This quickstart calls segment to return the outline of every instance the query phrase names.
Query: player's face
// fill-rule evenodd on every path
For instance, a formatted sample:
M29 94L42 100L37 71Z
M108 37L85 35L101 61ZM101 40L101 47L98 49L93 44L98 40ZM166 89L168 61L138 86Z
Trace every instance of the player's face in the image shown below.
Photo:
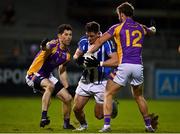
M97 40L95 39L99 38L100 34L98 33L90 32L86 32L86 35L90 44L92 44Z
M64 45L69 45L72 39L72 31L70 30L64 30L64 32L63 33L58 35L58 39L59 37L61 41Z

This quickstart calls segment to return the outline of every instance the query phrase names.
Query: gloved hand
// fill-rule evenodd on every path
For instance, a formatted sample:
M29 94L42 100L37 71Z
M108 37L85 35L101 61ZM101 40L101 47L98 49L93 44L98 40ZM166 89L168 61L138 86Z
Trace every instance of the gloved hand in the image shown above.
M81 66L82 64L83 66L84 60L85 58L82 56L79 57L75 60L77 64Z
M47 41L48 42L50 41L48 40L50 39L46 38L42 40L40 44L40 48L43 50L47 49L46 48Z
M98 60L93 56L92 55L90 59L88 56L85 60L84 65L85 63L86 67L96 67L100 66L100 61Z

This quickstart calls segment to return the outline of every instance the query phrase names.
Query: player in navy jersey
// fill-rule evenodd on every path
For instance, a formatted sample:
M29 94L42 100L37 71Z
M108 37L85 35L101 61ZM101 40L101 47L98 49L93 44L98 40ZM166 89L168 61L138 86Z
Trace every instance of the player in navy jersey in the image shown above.
M102 129L98 132L107 132L111 130L110 126L112 107L111 102L112 104L112 99L113 95L117 93L117 92L120 88L125 86L127 82L129 82L131 86L132 92L144 120L145 126L145 130L148 132L154 132L157 128L157 122L158 116L150 115L148 112L148 108L147 103L144 97L143 96L143 84L144 78L143 73L142 56L141 56L143 44L144 37L147 35L151 35L155 34L156 30L155 27L153 27L147 28L147 27L136 22L132 19L134 10L133 6L127 2L121 4L121 5L117 7L117 12L120 23L114 25L106 32L99 38L98 38L94 44L92 44L88 51L89 53L93 52L99 47L106 41L112 37L114 37L115 41L117 45L117 49L119 60L119 64L117 69L117 73L111 74L111 79L109 79L106 86L104 102L104 125ZM93 61L89 60L89 64Z
M49 41L49 43L47 39L42 41L41 45L41 49L34 59L33 62L27 72L26 79L26 83L36 91L43 93L42 100L42 114L40 123L40 127L44 127L50 123L50 121L47 115L48 110L50 103L50 99L52 94L57 96L63 103L64 124L63 127L65 129L74 129L74 127L70 124L70 120L71 104L72 96L68 93L68 89L69 85L67 79L66 65L68 61L69 62L70 58L70 54L68 48L67 48L70 43L72 39L72 27L68 24L63 24L58 27L58 38L53 40ZM56 68L58 68L59 75L61 82L61 84L57 78L56 78L52 75L52 71Z
M104 42L102 46L93 54L98 60L104 63L95 68L85 68L85 69L81 78L78 84L78 86L76 90L76 94L74 99L74 103L73 110L77 119L80 123L80 127L75 130L77 131L81 131L86 130L88 126L85 118L85 114L83 110L92 95L94 97L96 102L94 111L97 119L102 119L104 115L103 112L104 93L106 84L107 82L107 75L108 77L113 68L110 67L115 67L118 65L117 62L117 54L116 49L112 41L108 40L109 41ZM85 27L86 32L86 36L83 36L78 43L78 47L73 57L77 62L78 64L82 65L84 62L84 58L82 57L87 51L90 46L97 38L101 36L100 27L100 26L97 22L93 21L88 23L87 23ZM114 114L113 113L114 119L117 114L117 109L116 102L113 102L111 105L113 104Z

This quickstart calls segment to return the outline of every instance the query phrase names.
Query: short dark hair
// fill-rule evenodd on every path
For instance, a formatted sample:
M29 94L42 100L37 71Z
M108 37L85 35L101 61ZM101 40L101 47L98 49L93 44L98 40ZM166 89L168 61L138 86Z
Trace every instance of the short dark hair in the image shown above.
M57 30L58 34L62 34L64 31L65 30L71 30L72 32L72 28L70 24L62 24L58 26Z
M100 26L97 22L93 21L91 22L86 23L85 28L86 32L92 32L96 33L100 32Z
M124 13L126 16L131 17L134 15L134 8L130 3L126 2L122 3L122 4L118 6L116 10L118 14L120 13Z

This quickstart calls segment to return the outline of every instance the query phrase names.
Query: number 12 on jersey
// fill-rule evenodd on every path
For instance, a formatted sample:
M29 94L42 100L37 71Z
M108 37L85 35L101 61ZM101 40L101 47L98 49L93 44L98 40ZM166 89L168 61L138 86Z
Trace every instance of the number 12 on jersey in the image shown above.
M125 33L126 31L126 46L128 47L132 44L132 47L142 47L142 44L139 42L142 37L142 33L138 30L133 30L135 31L130 32L130 30L126 30ZM132 43L131 41L131 36L132 38Z

